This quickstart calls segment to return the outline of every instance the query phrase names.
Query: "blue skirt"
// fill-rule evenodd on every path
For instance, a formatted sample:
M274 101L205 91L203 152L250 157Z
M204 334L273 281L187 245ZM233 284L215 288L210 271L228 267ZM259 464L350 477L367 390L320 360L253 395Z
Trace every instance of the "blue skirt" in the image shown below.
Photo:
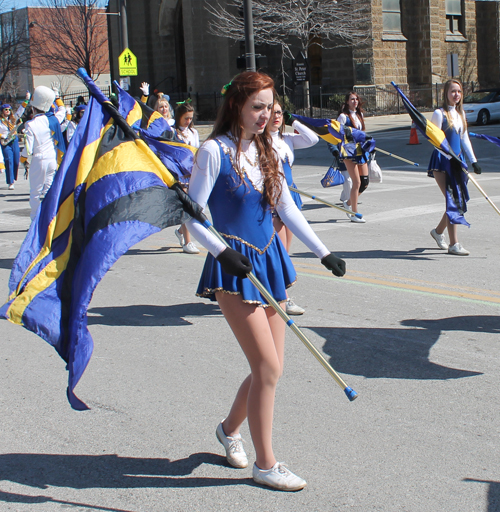
M284 302L287 298L286 289L296 282L296 273L290 258L277 234L275 232L269 246L262 254L240 241L232 238L225 238L230 247L248 257L253 266L252 271L277 302ZM252 282L247 278L243 279L226 274L222 269L220 263L209 253L206 260L197 290L196 295L215 301L215 292L220 291L225 293L241 295L244 303L268 306L267 302Z

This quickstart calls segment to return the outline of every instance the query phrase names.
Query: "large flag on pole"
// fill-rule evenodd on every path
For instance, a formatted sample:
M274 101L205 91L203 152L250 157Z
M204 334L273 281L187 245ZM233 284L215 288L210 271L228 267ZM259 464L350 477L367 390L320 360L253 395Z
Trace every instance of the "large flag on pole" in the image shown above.
M115 261L133 245L150 235L168 226L181 224L190 219L184 208L194 216L200 210L197 204L186 205L175 185L175 178L162 164L144 141L140 140L110 103L87 77L92 96L48 193L43 201L14 262L10 276L8 301L0 310L0 315L36 333L53 346L67 364L69 378L67 394L73 408L83 410L88 407L75 396L73 391L89 362L93 348L93 342L87 327L87 309L96 286Z
M367 153L370 153L375 150L376 141L364 132L341 124L337 120L329 119L317 119L301 116L296 114L292 114L293 118L306 126L317 134L321 138L327 142L336 145L340 145L340 149L341 155L345 158L355 158Z
M426 119L424 115L418 111L398 86L393 82L391 82L399 95L410 117L424 137L444 156L448 159L453 159L467 170L467 165L454 153L447 140L444 132L430 121Z

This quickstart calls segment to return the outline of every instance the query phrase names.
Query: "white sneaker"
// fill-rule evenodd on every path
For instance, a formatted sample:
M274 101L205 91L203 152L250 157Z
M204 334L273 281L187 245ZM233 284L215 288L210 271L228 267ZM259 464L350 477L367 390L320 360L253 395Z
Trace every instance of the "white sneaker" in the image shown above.
M448 253L454 255L458 255L465 256L470 254L471 253L464 248L463 248L461 244L457 242L457 243L448 247Z
M15 188L13 183L8 186L8 190L14 190L14 188Z
M240 434L238 434L232 437L227 436L224 432L222 423L221 421L216 430L216 436L220 443L225 447L227 460L230 465L236 468L246 468L248 465L248 459L243 447L243 441Z
M188 244L183 245L182 250L183 248L183 252L190 254L197 254L200 252L198 248L195 246L193 242L189 242Z
M363 218L359 218L354 215L353 214L350 218L351 222L358 223L364 223L367 221Z
M253 480L256 482L276 489L290 491L297 491L302 489L307 485L306 481L296 475L287 469L283 463L277 462L270 470L260 470L254 463L253 470Z
M180 231L181 230L177 229L175 230L175 234L178 240L181 247L182 247L185 245L184 236Z
M292 299L288 298L286 302L286 313L289 315L302 315L305 311L304 309L297 305L296 305Z
M439 248L443 250L447 250L448 248L448 244L446 243L444 234L438 234L434 228L433 230L431 230L430 234L436 242Z
M350 211L352 211L351 206L350 207L347 203L347 201L343 201L343 205L344 209L346 209ZM352 218L351 214L346 213L347 217L350 219Z

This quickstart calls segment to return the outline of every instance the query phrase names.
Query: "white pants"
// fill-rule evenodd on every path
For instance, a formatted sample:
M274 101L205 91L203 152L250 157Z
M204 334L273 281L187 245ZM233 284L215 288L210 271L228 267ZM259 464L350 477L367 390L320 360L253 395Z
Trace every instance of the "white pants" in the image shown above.
M345 171L341 171L345 179L344 184L343 182L343 187L340 198L340 201L348 201L350 197L350 193L352 188L352 181L347 170Z
M34 154L32 158L29 170L30 192L30 203L31 211L30 216L32 221L33 220L40 205L40 197L43 198L48 191L52 183L57 167L57 160L53 157L46 157L42 154Z

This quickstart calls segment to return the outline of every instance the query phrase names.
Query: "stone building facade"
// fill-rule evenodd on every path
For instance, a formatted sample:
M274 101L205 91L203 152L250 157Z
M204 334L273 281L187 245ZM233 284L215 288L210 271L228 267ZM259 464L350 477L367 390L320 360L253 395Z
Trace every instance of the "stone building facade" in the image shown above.
M433 89L433 85L443 83L453 75L478 86L498 85L500 81L499 36L499 6L497 2L467 0L366 0L371 22L371 33L366 42L354 47L326 49L317 46L310 48L311 90L333 91L348 90L354 87L388 87L391 81L412 88ZM207 26L209 15L204 7L204 0L127 0L129 47L138 58L138 76L131 79L131 91L137 91L141 81L149 81L154 88L166 93L183 95L196 93L217 94L222 85L239 71L236 64L237 57L244 53L244 45L208 33ZM274 77L279 86L282 80L280 51L278 47L257 47L256 52L267 55L267 65L262 69ZM109 15L112 76L117 79L117 58L121 50L119 46L118 19ZM117 12L118 0L110 0L107 12ZM292 61L285 62L290 76ZM294 85L289 77L287 85L292 89Z

